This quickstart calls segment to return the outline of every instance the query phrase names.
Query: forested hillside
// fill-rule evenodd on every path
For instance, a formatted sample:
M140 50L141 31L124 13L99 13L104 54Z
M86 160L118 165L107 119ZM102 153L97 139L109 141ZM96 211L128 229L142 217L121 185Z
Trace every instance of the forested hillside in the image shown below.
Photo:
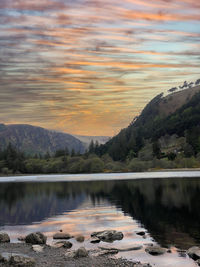
M85 149L81 141L71 135L64 133L47 130L43 128L29 125L15 124L17 125L10 125L0 124L0 150L5 149L8 145L10 143L17 149L26 153L27 154L43 154L47 153L47 152L51 154L60 149L68 149L70 153L73 149L76 153L77 152L83 153Z
M113 138L104 145L99 147L99 154L102 155L107 153L115 160L125 160L128 158L139 157L141 151L148 147L148 148L152 147L152 157L155 156L159 158L167 156L173 152L174 153L182 152L186 155L197 155L200 150L200 85L183 91L171 94L165 97L161 94L160 94L151 100L144 109L139 117L134 120L127 128L121 130L120 133ZM177 144L171 145L170 143L171 148L166 150L166 144L162 145L171 137L175 139Z

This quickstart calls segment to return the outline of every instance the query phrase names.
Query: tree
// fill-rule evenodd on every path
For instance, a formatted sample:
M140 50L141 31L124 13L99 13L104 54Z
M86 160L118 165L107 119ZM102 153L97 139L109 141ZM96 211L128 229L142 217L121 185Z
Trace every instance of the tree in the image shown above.
M160 145L158 141L155 141L153 144L153 156L157 157L155 158L160 158L161 154L161 152Z
M94 143L93 139L92 139L89 145L89 153L94 153L95 151L94 152L95 148Z
M71 151L71 157L74 157L75 156L75 152L74 147Z

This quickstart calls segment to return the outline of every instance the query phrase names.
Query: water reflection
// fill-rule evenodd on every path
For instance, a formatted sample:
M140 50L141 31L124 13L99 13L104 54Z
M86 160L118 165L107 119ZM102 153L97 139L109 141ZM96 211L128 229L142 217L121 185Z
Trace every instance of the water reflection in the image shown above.
M55 231L66 224L71 231L82 231L87 232L112 225L120 229L127 229L132 223L132 229L135 222L137 222L146 228L152 237L159 243L164 246L173 244L181 248L186 248L192 245L200 245L200 216L199 212L200 194L200 182L197 178L185 179L157 179L126 181L79 182L57 183L6 183L0 185L0 224L1 228L15 225L19 230L21 225L28 225L30 230L37 221L44 230ZM90 225L90 221L88 216L93 216L92 225ZM73 226L78 224L80 225L79 230ZM131 233L127 230L127 235Z

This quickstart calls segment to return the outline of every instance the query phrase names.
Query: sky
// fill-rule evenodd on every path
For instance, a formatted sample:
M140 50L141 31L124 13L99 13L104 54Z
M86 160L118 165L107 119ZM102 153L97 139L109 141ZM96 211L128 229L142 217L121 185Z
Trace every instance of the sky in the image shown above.
M175 86L182 85L185 80L194 81L200 78L200 2L196 0L36 0L0 0L0 122L10 124L23 123L80 135L102 135L111 136L116 134L125 127L141 112L144 107L154 96Z

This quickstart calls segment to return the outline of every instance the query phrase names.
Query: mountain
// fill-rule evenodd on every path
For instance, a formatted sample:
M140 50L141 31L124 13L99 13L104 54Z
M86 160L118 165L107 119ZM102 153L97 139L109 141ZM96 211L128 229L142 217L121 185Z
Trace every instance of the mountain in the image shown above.
M86 149L90 146L89 145L93 139L94 144L96 142L98 142L99 145L104 144L112 137L106 136L88 136L76 135L72 135L81 141L84 145Z
M140 156L142 150L145 154L145 148L147 150L151 149L153 154L159 157L165 156L172 152L174 153L183 152L186 154L195 155L200 152L200 85L173 93L163 97L163 94L159 94L149 102L138 117L133 120L131 124L126 128L121 130L119 134L114 137L104 145L100 146L99 151L100 155L107 153L115 160L124 160L128 157L136 157Z
M70 152L73 148L76 153L77 152L83 153L85 150L84 146L80 140L69 134L65 133L48 130L43 128L30 125L19 124L15 124L11 125L0 124L0 148L3 149L10 143L14 145L18 149L23 151L29 154L39 153L43 154L47 152L51 154L58 150L67 148Z

